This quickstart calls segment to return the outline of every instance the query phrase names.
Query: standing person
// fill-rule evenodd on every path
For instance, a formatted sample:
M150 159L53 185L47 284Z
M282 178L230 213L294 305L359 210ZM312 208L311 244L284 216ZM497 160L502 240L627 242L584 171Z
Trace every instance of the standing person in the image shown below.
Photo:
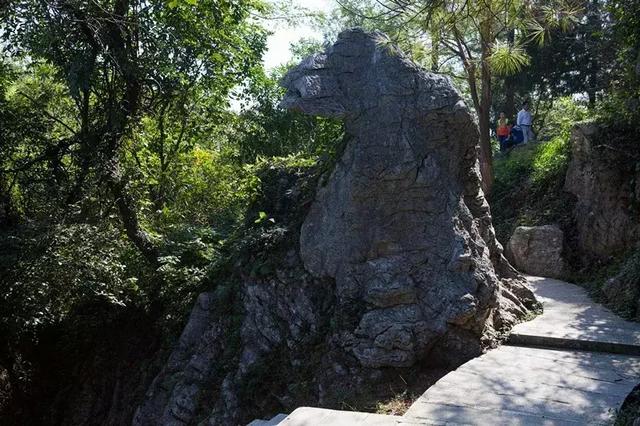
M503 152L507 149L506 142L509 136L511 127L506 117L504 112L500 112L497 124L496 133L499 141L500 147L500 151Z
M528 101L524 101L522 105L522 109L518 112L517 117L517 125L522 129L523 137L523 143L525 144L534 139L534 136L531 128L532 126L532 117L529 111L529 105Z

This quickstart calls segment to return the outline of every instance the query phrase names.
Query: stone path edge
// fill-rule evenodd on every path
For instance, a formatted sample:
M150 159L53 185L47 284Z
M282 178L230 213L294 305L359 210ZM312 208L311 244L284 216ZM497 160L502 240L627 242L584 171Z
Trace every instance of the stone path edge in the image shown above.
M509 346L535 347L540 348L578 350L590 352L596 352L609 353L633 356L640 356L640 346L627 344L607 342L601 342L577 339L569 339L554 337L519 334L513 333L509 338L505 344Z

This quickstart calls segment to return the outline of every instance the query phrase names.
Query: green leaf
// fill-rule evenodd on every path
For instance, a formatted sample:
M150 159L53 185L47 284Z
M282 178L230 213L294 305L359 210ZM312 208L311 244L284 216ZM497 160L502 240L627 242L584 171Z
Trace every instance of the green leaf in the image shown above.
M255 220L254 223L260 223L267 219L268 216L266 212L262 211L260 211L258 215L258 219Z
M494 47L491 55L489 59L492 68L497 75L507 76L508 75L512 75L520 71L524 67L530 63L530 57L523 48L517 45L513 46L506 43L497 43Z

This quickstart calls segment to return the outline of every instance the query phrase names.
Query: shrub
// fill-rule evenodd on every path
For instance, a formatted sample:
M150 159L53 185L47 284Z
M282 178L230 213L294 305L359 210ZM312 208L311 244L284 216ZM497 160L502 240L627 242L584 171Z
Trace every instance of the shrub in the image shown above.
M556 99L553 104L550 110L546 113L544 122L538 134L540 140L546 140L558 137L567 140L570 136L572 127L578 122L593 118L586 105L567 96Z
M570 154L569 149L569 141L568 136L557 136L551 140L536 147L533 157L531 167L531 174L532 184L534 191L543 189L553 183L548 180L557 179L564 181L565 176Z
M84 300L100 297L117 306L137 302L141 295L136 271L129 267L128 263L135 260L138 256L121 236L119 231L106 222L99 226L87 224L55 225L49 228L26 226L6 232L0 239L0 275L2 279L3 290L0 296L0 334L8 340L16 341L34 334L39 327L61 321L74 305Z

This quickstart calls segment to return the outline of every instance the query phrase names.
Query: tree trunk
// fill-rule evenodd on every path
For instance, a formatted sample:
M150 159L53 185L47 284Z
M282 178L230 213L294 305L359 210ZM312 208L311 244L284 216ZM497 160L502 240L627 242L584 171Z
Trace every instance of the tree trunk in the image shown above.
M479 156L480 170L482 178L482 189L486 194L490 189L493 181L492 164L492 155L490 135L490 125L489 108L485 108L484 99L484 89L482 89L482 97L478 92L477 81L475 75L475 65L471 62L466 60L465 67L469 86L474 107L478 115L479 127L479 141L480 151Z
M587 79L588 83L587 91L590 109L594 108L596 104L596 100L599 83L599 65L598 56L599 44L598 40L594 34L602 33L602 23L600 17L600 9L598 0L592 0L588 3L587 10L587 32L586 36L587 50L589 53L589 61L587 65L588 73Z
M5 179L2 173L0 173L0 228L6 227L13 225L16 221L16 214L13 203L13 199L11 193L11 187L12 185L5 181Z
M492 152L490 133L490 125L489 112L488 108L483 108L479 115L480 147L480 169L482 177L482 188L485 193L489 193L492 187L493 183Z
M130 240L152 266L158 266L159 251L147 232L142 229L138 220L138 214L135 201L127 189L127 183L122 174L119 158L120 149L131 119L136 117L141 97L141 82L137 71L136 60L135 32L137 28L124 19L128 15L130 6L129 0L116 0L113 9L113 16L123 18L107 23L108 44L112 53L111 57L123 78L119 81L120 88L115 95L117 101L113 103L113 110L108 112L108 131L103 140L103 149L105 162L103 175L108 188L115 200L125 232Z
M440 34L439 30L433 22L430 29L431 45L430 59L431 61L431 72L439 72L439 56Z
M510 121L514 123L515 121L516 110L515 105L515 87L514 76L506 76L504 79L505 101L504 110L506 116ZM507 35L508 42L510 46L513 46L515 42L515 30L511 29Z
M135 245L148 262L153 266L157 266L159 253L158 249L152 241L148 234L141 228L138 220L137 211L134 200L127 190L125 181L122 176L118 160L115 157L110 160L108 165L106 165L105 176L109 190L113 196L120 215L121 220L126 233L131 242Z
M507 118L509 119L510 123L515 123L516 114L515 99L515 89L512 77L506 77L504 81L505 96L505 100L504 111Z
M491 23L491 19L487 18L481 24L481 32L480 36L481 40L481 95L478 113L479 119L480 141L480 163L483 182L482 183L483 190L486 194L490 192L493 184L492 151L490 132L490 112L492 100L491 73L489 59L491 52L491 36L492 32Z

